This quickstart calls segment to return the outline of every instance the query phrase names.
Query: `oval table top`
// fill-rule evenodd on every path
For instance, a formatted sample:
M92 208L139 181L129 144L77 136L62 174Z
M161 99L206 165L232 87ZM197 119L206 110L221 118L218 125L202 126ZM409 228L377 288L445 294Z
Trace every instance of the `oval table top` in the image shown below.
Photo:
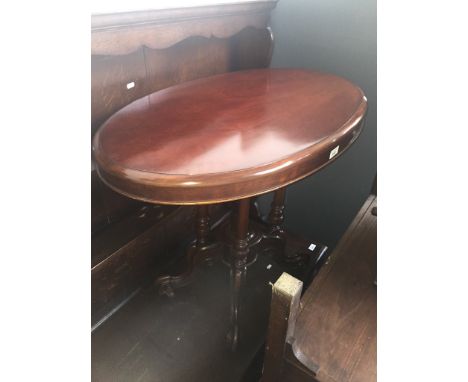
M313 71L286 69L259 69L227 73L187 82L156 92L132 102L111 116L99 129L93 138L93 149L99 174L103 181L118 192L136 199L160 204L199 204L229 201L269 192L308 176L339 156L357 137L361 131L368 102L361 89L341 77Z

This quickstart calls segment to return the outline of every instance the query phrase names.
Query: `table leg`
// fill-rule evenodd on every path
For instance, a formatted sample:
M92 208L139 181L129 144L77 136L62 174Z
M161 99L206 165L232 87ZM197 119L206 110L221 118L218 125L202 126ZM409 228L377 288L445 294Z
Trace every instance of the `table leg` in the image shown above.
M210 230L210 217L208 211L208 205L197 205L196 229L196 238L197 236L196 244L197 248L201 248L205 246L208 242L208 237Z
M251 224L248 228L247 239L249 249L247 261L247 266L249 266L255 262L257 258L258 252L255 247L260 243L263 238L263 232L259 228L255 229ZM236 239L236 228L239 217L239 202L237 201L233 208L237 207L237 211L233 211L230 217L230 224L226 226L223 239L221 240L234 248ZM251 197L249 200L249 219L251 218L262 222L258 206L255 201L256 197ZM231 251L224 253L223 261L226 265L231 266L232 260L232 254Z
M282 260L287 261L285 253L285 237L282 225L284 220L285 196L286 188L284 187L275 191L269 214L267 220L268 227L263 236L265 246L269 248L270 247L275 251Z
M279 239L284 241L284 232L282 228L282 224L284 220L285 196L286 190L285 186L275 191L273 200L271 204L270 212L268 217L269 229L268 233L270 237L275 237Z
M250 203L250 216L256 220L260 221L262 220L260 210L257 199L257 197L252 197Z
M210 264L213 264L213 262L215 255L210 249L216 248L219 244L218 242L213 242L210 237L211 229L211 221L208 208L208 205L199 205L197 208L196 231L196 241L195 246L198 253L203 253L202 258L205 261Z
M246 275L247 261L247 257L249 252L248 235L249 212L250 204L250 200L247 198L239 201L239 207L238 218L235 227L235 238L232 250L231 269L230 275L231 283L231 327L227 337L232 350L235 351L238 345L239 339L239 313L241 297L241 288Z
M286 253L286 245L285 234L282 225L284 221L285 198L286 190L286 186L275 191L267 221L269 226L267 232L264 236L264 238L272 242L273 246L280 254L282 261L293 267L302 266L309 261L309 252Z
M184 269L179 273L175 275L164 275L159 277L156 281L156 285L159 285L159 290L160 294L164 294L170 297L174 296L174 288L180 287L188 284L189 278L196 262L205 261L212 264L215 254L211 250L216 248L220 243L212 242L209 237L211 225L210 224L210 218L208 209L209 205L199 205L197 208L195 224L196 234L196 241L187 249L187 253L185 259Z

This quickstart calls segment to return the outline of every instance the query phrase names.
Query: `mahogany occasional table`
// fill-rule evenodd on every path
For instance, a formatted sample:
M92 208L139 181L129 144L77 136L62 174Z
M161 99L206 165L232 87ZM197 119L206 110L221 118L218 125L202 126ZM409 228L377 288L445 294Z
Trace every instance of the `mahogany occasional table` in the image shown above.
M345 79L330 74L301 70L279 69L261 69L227 73L183 83L151 94L135 101L118 111L105 122L94 136L93 149L100 178L112 189L131 198L158 204L197 205L197 241L189 250L191 257L196 256L213 247L208 238L210 229L207 205L238 200L238 212L231 258L231 330L229 337L234 350L238 342L239 293L247 267L249 210L251 197L276 190L269 218L271 237L281 238L285 190L285 186L311 175L343 153L354 141L361 131L367 106L367 99L359 88ZM181 277L165 277L162 284L177 284Z

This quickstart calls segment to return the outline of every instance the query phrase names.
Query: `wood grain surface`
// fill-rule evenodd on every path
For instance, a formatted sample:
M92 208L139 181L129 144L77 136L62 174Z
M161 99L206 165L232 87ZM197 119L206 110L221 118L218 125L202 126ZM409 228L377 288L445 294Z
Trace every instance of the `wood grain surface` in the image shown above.
M371 195L368 199L332 254L329 263L327 263L302 298L303 309L297 320L296 327L294 348L319 367L316 379L320 381L372 382L376 381L376 357L377 335L376 331L377 289L374 283L376 279L376 241L377 219L371 212L376 205L376 195Z
M345 79L328 74L302 70L274 69L259 69L222 74L187 82L140 98L118 111L103 124L94 137L93 148L100 176L113 189L132 198L161 204L194 204L230 201L264 193L284 186L313 173L339 156L357 137L361 131L367 106L366 98L359 88Z
M260 1L238 2L200 6L165 9L145 10L92 15L91 23L93 36L91 48L93 54L128 54L143 46L155 49L165 49L178 43L191 36L229 38L246 27L265 28L268 22L271 10L276 6L277 0L262 0Z

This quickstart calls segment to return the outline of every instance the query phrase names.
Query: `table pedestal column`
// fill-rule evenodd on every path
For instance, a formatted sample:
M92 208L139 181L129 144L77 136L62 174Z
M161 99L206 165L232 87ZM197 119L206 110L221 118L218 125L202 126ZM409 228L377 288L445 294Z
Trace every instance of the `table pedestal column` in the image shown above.
M230 274L231 286L231 326L228 335L228 340L232 350L236 350L239 340L239 315L241 296L241 288L245 279L247 264L247 257L249 252L248 231L250 200L247 198L239 201L239 208L237 221L234 228L234 241L232 249L231 268Z

